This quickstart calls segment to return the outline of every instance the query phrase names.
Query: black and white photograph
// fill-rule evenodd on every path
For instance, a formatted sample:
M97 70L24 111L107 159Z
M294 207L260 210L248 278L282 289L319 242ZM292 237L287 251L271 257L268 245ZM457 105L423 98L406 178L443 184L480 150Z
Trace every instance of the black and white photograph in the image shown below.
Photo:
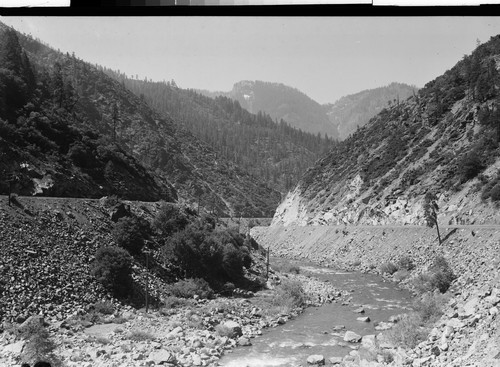
M295 367L318 366L359 367L500 367L500 17L493 14L473 15L352 15L223 15L109 15L19 15L0 12L0 367Z

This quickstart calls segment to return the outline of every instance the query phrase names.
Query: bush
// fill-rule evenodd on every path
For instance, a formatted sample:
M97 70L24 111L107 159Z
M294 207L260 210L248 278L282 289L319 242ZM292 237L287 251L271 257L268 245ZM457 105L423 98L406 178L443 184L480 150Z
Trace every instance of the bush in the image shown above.
M398 267L402 269L405 269L409 271L413 270L415 267L415 266L412 260L409 256L403 256L398 262Z
M241 281L244 267L249 267L252 260L248 249L244 244L244 240L242 236L226 230L214 231L194 225L190 225L182 231L176 233L170 237L166 245L162 248L162 252L167 260L174 261L184 270L187 277L196 278L202 277L213 283L223 283L227 281L236 282Z
M427 331L422 327L420 318L416 313L411 315L404 315L402 319L387 333L389 339L395 344L402 347L410 349L416 347L421 341L425 340L427 336Z
M237 279L243 277L243 252L238 249L232 243L228 243L223 247L222 264L222 268L226 274L228 279Z
M471 151L471 152L464 156L458 163L458 165L462 179L462 182L465 182L475 177L485 168L483 164L479 155L475 151Z
M380 269L380 273L382 274L387 273L391 275L395 273L398 269L398 268L394 263L390 262L381 265Z
M440 256L435 259L435 260L428 272L420 275L414 280L414 286L416 290L420 293L431 292L437 289L442 293L445 293L449 288L451 284L455 277L448 263L444 257Z
M114 313L114 307L112 303L108 302L98 302L93 305L94 309L95 312L106 315L110 315Z
M109 208L113 207L121 202L119 198L115 195L109 195L111 196L106 196L103 201L103 203L104 207Z
M148 238L150 230L148 221L134 216L132 217L126 217L120 218L114 227L112 234L115 241L118 245L133 254L139 254L141 251L145 243L145 239Z
M173 204L162 203L159 211L156 217L153 222L153 226L158 233L163 236L169 236L176 232L182 231L186 228L189 223L188 217L180 208Z
M155 338L153 334L144 331L138 330L132 330L128 337L131 340L137 342L143 341L154 340Z
M193 298L193 296L198 295L200 298L205 299L212 298L213 294L213 291L207 281L203 279L199 278L181 280L169 286L168 289L173 296L183 298Z
M299 274L300 272L300 267L296 265L291 264L289 261L285 260L281 261L277 264L273 265L273 268L277 271L281 273L288 273Z
M433 266L431 268L431 272L433 273L432 280L432 284L434 288L439 290L441 293L445 293L449 288L453 280L456 278L446 259L442 256L440 256L435 259Z
M418 300L414 302L413 308L418 314L420 318L423 323L433 323L443 315L443 309L444 299L442 295L431 293L426 293Z
M53 354L56 348L55 344L51 338L49 332L45 327L41 318L37 317L31 318L17 330L19 334L26 342L26 343L22 351L22 358L26 361L31 361L46 360L51 361L53 365L60 365L60 360Z
M281 284L276 288L276 295L274 299L273 298L273 303L275 306L279 306L287 308L301 307L306 304L307 297L300 282L296 281L288 280L283 280Z
M92 275L107 289L120 297L124 297L128 295L130 290L131 281L132 259L126 250L113 246L102 247L97 250L94 263L91 270Z
M168 309L172 309L182 307L189 305L189 301L183 298L181 298L174 296L169 296L164 299L163 304L164 308Z

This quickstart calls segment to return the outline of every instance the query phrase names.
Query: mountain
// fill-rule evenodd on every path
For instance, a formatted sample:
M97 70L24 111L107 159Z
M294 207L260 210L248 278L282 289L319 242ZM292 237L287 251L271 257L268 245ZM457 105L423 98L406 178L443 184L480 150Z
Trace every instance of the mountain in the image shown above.
M401 83L392 83L387 86L366 90L350 95L344 96L332 104L323 105L332 124L336 127L338 139L343 140L356 131L357 128L365 125L373 117L389 104L398 103L405 100L417 92L416 87Z
M439 208L438 219L446 223L498 223L495 204L500 200L499 150L500 128L500 79L498 70L500 58L500 36L496 36L460 61L443 75L428 83L416 95L387 107L347 139L340 143L306 172L297 186L280 205L273 220L273 224L425 224L423 198L429 191L437 195Z
M267 185L285 193L295 185L301 176L319 157L330 149L335 141L295 129L281 119L277 124L268 114L260 112L252 114L243 108L239 102L224 96L218 96L214 98L207 97L193 90L187 90L177 87L174 82L157 82L128 79L125 74L106 69L105 72L116 79L158 111L170 115L178 124L209 145L220 156L235 163L253 175L265 181Z
M318 103L297 89L285 85L280 83L275 83L259 81L241 81L233 85L232 91L226 92L215 92L199 91L211 97L219 95L223 95L238 101L242 107L253 113L264 112L276 120L284 120L291 126L313 134L327 134L329 138L338 139L337 130L331 123L323 107Z
M20 176L14 191L24 194L93 197L115 194L125 199L184 201L193 204L199 204L222 215L267 216L272 213L280 197L279 192L271 189L263 182L217 154L208 146L183 129L170 117L154 111L145 101L105 74L102 67L89 64L72 55L60 53L28 36L20 34L0 23L0 120L0 151L2 159L0 170ZM5 193L8 189L7 177L3 173L0 190Z

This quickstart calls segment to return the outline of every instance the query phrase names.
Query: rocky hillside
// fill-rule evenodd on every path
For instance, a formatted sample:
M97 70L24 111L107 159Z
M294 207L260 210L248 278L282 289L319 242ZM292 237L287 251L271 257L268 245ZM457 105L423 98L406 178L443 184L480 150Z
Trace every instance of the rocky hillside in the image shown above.
M450 223L497 223L496 204L500 198L499 149L500 126L499 122L500 104L498 63L500 59L500 37L496 36L460 61L443 75L430 82L414 96L385 108L366 125L358 130L349 138L339 144L313 167L308 170L299 183L278 208L274 220L274 224L389 224L424 224L422 200L427 191L437 194L439 210L438 220Z
M128 90L120 83L106 75L101 68L89 64L72 55L60 53L37 41L1 25L0 57L2 62L0 85L0 102L2 171L18 175L16 191L26 194L90 197L99 197L112 193L128 199L155 200L180 200L197 203L222 215L270 216L281 195L258 179L222 157L217 157L213 150L186 131L179 128L170 117L157 113L143 100ZM7 192L6 173L1 184L1 191Z
M364 126L373 117L389 104L398 103L405 100L417 92L418 88L401 83L392 83L383 87L362 91L355 94L345 96L333 103L324 105L327 114L331 122L338 130L337 135L339 140L343 140L356 131L360 127Z
M264 112L270 115L273 119L284 120L292 126L305 132L327 134L330 138L337 139L337 130L330 122L323 107L305 94L298 90L280 83L275 83L259 81L241 81L234 84L233 89L229 92L212 92L201 91L211 96L224 95L238 101L242 107L253 113Z

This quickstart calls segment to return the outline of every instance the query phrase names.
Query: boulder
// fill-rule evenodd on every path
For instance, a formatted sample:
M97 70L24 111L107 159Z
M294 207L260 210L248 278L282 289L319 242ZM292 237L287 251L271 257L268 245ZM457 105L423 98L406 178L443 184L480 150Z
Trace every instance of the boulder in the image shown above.
M311 355L307 357L307 363L311 365L325 365L325 359L323 355Z
M223 328L224 326L229 332L229 337L234 338L241 336L242 336L242 331L241 327L237 322L233 321L227 321L222 324Z
M330 364L335 365L340 365L342 362L343 358L341 357L333 357L329 358L329 360Z
M243 337L238 338L237 342L239 346L250 346L252 345L249 339L245 337L241 336Z
M369 317L359 317L358 316L357 321L364 322L369 322L371 321Z
M351 331L347 331L344 336L344 341L352 343L358 343L361 339L362 337L359 335Z
M362 337L361 343L364 348L370 351L377 351L378 347L378 344L375 335L366 335Z
M153 361L154 363L158 365L170 363L174 364L176 363L176 359L174 355L170 352L166 350L158 350L160 351L155 351L149 354L149 360Z

